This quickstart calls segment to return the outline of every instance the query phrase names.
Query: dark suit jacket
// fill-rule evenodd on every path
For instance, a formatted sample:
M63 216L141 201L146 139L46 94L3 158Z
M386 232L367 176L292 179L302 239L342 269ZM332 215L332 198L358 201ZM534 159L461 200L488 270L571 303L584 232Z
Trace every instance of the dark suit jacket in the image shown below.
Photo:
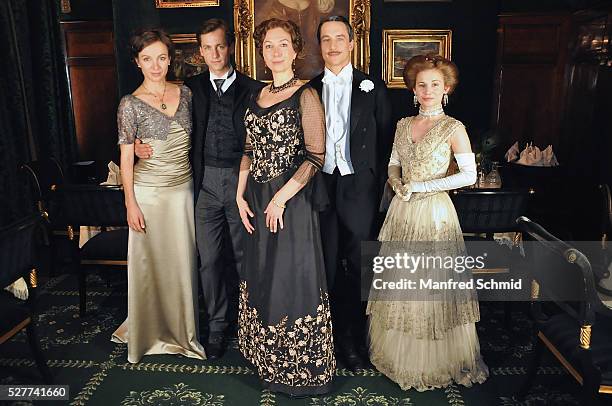
M383 81L368 75L356 69L353 69L353 82L350 112L350 129L349 138L351 159L355 174L369 168L380 179L382 187L387 177L387 167L393 141L393 136L391 122L391 106L388 96L386 86ZM324 72L310 81L311 86L316 89L322 98L322 93ZM374 83L374 88L368 92L361 90L359 85L365 80L369 80Z
M204 148L209 116L210 96L212 88L209 71L189 78L185 81L185 85L189 87L193 94L193 124L191 158L194 181L194 197L196 202L203 178L205 162L204 161ZM246 136L244 122L244 117L248 103L250 94L262 88L264 84L254 80L236 71L236 78L233 84L235 86L234 101L234 109L232 117L235 134L239 137L242 146L243 148Z

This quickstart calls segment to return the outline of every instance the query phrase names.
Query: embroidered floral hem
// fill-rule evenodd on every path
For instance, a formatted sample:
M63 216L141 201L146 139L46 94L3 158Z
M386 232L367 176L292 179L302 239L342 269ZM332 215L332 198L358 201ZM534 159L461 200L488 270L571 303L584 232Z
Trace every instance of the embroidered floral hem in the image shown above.
M324 394L334 374L336 365L334 356L330 309L327 294L321 294L321 303L317 306L315 314L307 314L289 324L287 316L274 325L263 325L256 309L249 305L249 295L246 281L241 281L240 287L239 318L239 329L238 336L240 352L257 368L260 377L267 387L292 394ZM299 389L308 386L307 390Z

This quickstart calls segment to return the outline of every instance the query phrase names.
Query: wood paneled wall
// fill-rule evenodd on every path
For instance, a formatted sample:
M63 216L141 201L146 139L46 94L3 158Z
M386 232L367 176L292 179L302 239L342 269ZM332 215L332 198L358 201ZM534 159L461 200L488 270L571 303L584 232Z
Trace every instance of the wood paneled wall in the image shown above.
M117 137L116 115L117 103L117 77L112 26L112 22L99 21L73 22L61 22L68 79L70 84L70 92L80 159L107 161L117 159L118 154L116 145Z
M570 14L548 16L502 15L499 22L498 35L497 65L495 75L495 94L493 114L493 125L502 133L504 150L518 140L521 145L527 142L532 142L542 148L550 144L556 147L560 145L560 129L565 100L566 88L565 81L570 24Z

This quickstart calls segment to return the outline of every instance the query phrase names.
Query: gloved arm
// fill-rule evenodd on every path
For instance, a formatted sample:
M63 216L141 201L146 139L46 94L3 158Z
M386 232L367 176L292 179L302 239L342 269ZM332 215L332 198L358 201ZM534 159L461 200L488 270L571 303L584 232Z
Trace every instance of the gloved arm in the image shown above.
M474 153L456 153L455 156L459 169L459 173L442 178L425 181L410 181L410 192L430 192L451 190L470 185L476 183L477 173Z
M388 167L388 182L394 192L403 200L407 201L411 194L409 184L405 184L402 182L401 171L401 164L394 145L391 155Z

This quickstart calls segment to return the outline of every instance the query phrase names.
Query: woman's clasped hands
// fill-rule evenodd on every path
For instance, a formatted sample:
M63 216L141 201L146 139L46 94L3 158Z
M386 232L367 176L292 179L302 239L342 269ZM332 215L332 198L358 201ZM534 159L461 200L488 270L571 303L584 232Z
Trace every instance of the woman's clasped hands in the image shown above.
M399 198L403 201L409 201L412 192L410 183L404 183L398 178L390 177L388 181L392 189Z

